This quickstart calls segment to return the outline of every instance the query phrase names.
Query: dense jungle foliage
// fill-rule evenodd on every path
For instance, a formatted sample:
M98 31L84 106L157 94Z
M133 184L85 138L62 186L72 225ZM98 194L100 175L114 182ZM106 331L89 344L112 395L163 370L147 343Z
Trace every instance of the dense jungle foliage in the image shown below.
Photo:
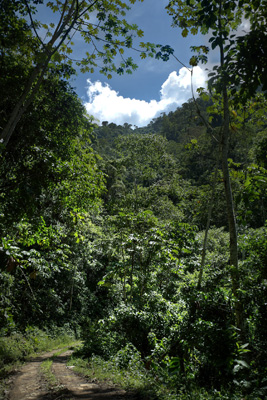
M267 395L267 227L266 223L267 187L267 109L264 80L259 73L246 90L242 81L228 81L228 118L225 111L226 95L222 88L225 81L217 80L209 92L200 91L200 97L188 101L175 111L156 118L146 127L133 129L126 122L122 127L107 121L100 126L95 125L66 79L75 72L62 56L47 63L36 95L31 97L31 104L23 112L7 143L1 142L0 167L0 266L1 270L0 319L0 358L8 360L7 347L16 346L15 335L28 335L32 332L72 332L84 342L80 357L124 370L128 370L155 389L149 396L161 399L264 399ZM35 67L40 45L24 15L28 12L22 2L3 1L0 10L3 23L0 27L1 58L0 63L1 110L0 127L5 126ZM237 231L238 267L231 262L229 240L229 213L225 192L222 145L223 129L229 116L229 146L227 157ZM251 45L252 35L265 35L259 22L267 9L251 2L255 20L251 22L252 30L241 44L237 41L235 56L244 63L240 79L246 79L244 56ZM171 16L182 2L174 1L168 5ZM249 15L248 1L238 5ZM204 3L192 0L187 7ZM251 62L251 73L254 78L256 73ZM229 77L235 67L230 63ZM29 8L39 2L28 2ZM239 97L234 92L241 89Z

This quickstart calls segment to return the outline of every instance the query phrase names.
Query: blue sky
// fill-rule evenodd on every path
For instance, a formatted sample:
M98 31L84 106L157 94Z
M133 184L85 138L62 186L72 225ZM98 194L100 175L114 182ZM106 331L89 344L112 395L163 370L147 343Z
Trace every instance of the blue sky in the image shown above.
M140 67L131 75L115 76L110 81L96 70L93 74L83 74L79 72L77 77L71 79L71 83L87 108L88 113L93 115L100 124L103 120L120 124L125 122L139 126L147 125L151 120L164 112L172 111L192 97L190 73L173 58L166 62L149 58L142 61L138 53L131 51L129 54ZM144 0L143 2L137 1L125 17L128 22L137 24L144 32L144 37L140 40L165 45L169 45L174 49L175 55L187 66L192 54L189 46L201 44L207 44L207 39L200 35L183 38L179 29L171 27L172 20L165 9L169 0ZM194 88L205 85L205 66L201 66L194 69ZM82 42L74 36L75 49L74 54L75 56L84 50ZM52 18L56 17L47 11L43 16L50 23Z
M131 5L131 10L127 13L126 18L129 23L136 23L144 32L144 37L140 40L155 43L170 45L175 51L176 56L181 59L182 62L187 65L192 54L190 50L190 45L203 42L203 37L191 36L187 38L182 38L180 29L171 27L172 19L167 13L164 7L168 4L168 0L145 0L142 2L138 1L133 5ZM129 53L134 59L138 65L138 69L133 75L113 76L112 80L108 80L96 71L93 76L88 75L88 78L95 80L99 79L108 82L114 89L119 91L122 96L129 96L140 99L149 100L158 96L160 87L158 83L161 85L172 71L178 71L181 67L176 60L172 59L167 62L159 60L151 59L141 60L139 54L133 51ZM84 80L84 76L79 76L77 83L77 88L80 96L85 95L83 86Z

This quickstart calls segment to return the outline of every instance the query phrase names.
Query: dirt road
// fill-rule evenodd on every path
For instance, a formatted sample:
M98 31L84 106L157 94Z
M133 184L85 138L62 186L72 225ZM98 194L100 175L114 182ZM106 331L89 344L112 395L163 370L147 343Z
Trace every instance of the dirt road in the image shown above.
M33 359L28 364L24 365L14 379L7 397L8 400L78 400L82 399L87 400L102 400L106 399L119 400L129 399L125 391L91 382L86 382L86 380L75 374L72 369L65 364L73 351L69 350L53 358L52 371L56 379L56 384L52 389L47 387L47 383L44 379L41 373L41 364L46 360L52 357L58 350L53 352L47 353Z

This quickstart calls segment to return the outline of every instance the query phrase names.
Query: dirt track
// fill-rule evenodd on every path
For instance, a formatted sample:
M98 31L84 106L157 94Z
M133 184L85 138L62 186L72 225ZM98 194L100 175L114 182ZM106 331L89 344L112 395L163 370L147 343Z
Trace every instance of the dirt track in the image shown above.
M33 359L30 362L23 366L14 379L7 397L8 400L78 400L82 399L87 400L103 400L105 399L120 400L128 398L125 391L114 388L104 386L93 382L89 382L74 373L71 367L67 367L66 362L73 351L69 350L54 358L53 359L52 371L56 378L57 384L52 390L47 388L47 385L41 375L40 369L42 362L50 357L59 350L47 353Z

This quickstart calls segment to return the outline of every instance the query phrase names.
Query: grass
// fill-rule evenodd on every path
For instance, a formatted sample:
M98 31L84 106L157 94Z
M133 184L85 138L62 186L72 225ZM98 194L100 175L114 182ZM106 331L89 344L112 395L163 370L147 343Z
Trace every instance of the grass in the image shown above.
M110 386L114 385L124 389L135 396L133 397L139 400L227 400L264 400L260 397L242 396L241 393L231 393L226 390L221 391L213 389L209 391L202 387L195 385L191 382L189 385L185 382L177 387L172 389L167 381L158 376L153 375L141 365L134 365L130 363L127 368L121 368L116 364L116 360L106 361L98 357L94 356L89 360L78 358L73 355L67 364L73 366L75 371L91 380L102 382ZM179 380L178 375L176 380Z
M41 364L41 372L42 378L46 383L47 388L50 390L51 390L56 386L58 385L58 382L54 374L53 373L51 368L52 368L53 361L50 359L46 360Z
M155 384L151 380L145 369L135 368L134 367L126 369L122 369L117 366L113 362L104 360L99 357L92 357L90 361L72 356L68 363L69 366L74 366L74 370L88 379L104 383L110 386L116 386L135 394L138 399L157 399L155 388Z

